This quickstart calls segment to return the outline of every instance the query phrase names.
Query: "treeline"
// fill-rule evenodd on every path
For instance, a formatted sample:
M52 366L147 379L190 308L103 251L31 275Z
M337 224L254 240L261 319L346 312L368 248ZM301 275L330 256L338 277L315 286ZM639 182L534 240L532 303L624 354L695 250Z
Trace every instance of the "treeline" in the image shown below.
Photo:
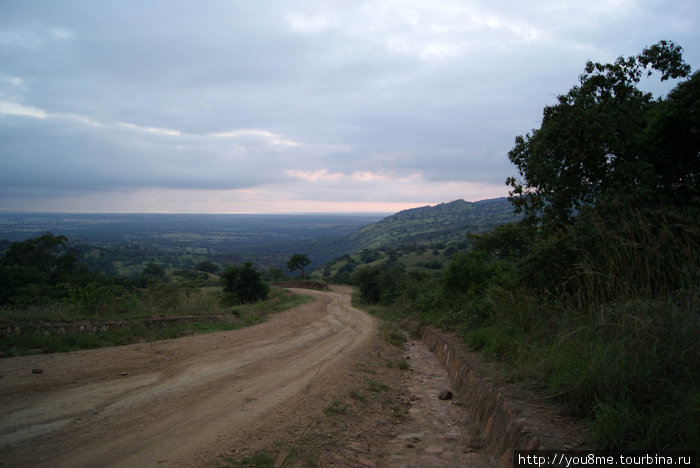
M195 309L191 298L200 294L204 287L220 289L221 304L238 304L265 300L268 296L269 288L262 274L249 262L239 267L233 264L224 268L210 261L200 261L191 269L179 269L168 271L159 263L149 263L137 275L121 276L89 268L80 258L81 248L70 246L66 237L49 234L4 245L5 250L0 260L0 305L4 311L11 310L14 318L31 319L32 315L25 311L40 309L46 311L40 318L52 320L90 317L115 318L129 316L146 316L154 314L187 313L205 314L221 310L212 303L211 307ZM272 273L285 277L281 271Z
M395 313L421 319L457 333L473 348L513 366L513 378L543 386L569 413L590 420L594 445L609 449L700 449L700 224L700 73L691 74L677 45L661 41L635 57L621 58L612 64L588 63L578 85L545 110L541 128L517 140L509 156L521 175L510 179L512 203L527 216L522 222L503 225L486 234L472 236L469 250L457 252L439 276L407 267L397 260L355 267L351 277L366 303L384 305ZM649 70L680 81L665 99L654 99L636 88L641 76Z

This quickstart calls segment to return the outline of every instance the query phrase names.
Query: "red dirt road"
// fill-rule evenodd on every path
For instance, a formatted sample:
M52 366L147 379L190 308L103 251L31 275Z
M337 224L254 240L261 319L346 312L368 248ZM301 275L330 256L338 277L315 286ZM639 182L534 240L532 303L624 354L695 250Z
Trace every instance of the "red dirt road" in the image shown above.
M294 290L315 297L316 301L276 315L263 324L241 330L82 352L0 359L0 466L211 466L223 461L217 456L238 447L247 448L284 437L289 427L305 425L310 413L322 409L324 397L347 385L347 374L341 371L353 358L366 350L376 329L375 319L350 306L349 288L337 287L328 292ZM38 375L31 370L41 368L44 372Z

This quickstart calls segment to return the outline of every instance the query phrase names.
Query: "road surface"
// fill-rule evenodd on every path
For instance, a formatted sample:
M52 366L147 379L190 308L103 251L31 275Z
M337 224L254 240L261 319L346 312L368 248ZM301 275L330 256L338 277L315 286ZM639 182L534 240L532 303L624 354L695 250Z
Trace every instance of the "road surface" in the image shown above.
M368 346L376 328L375 319L350 306L350 288L336 287L329 291L292 290L315 297L316 301L276 315L260 325L235 331L201 335L173 340L70 353L0 359L0 466L115 466L210 466L222 461L218 456L237 447L249 447L263 440L280 440L291 425L303 425L310 412L322 409L324 397L348 384L340 371Z

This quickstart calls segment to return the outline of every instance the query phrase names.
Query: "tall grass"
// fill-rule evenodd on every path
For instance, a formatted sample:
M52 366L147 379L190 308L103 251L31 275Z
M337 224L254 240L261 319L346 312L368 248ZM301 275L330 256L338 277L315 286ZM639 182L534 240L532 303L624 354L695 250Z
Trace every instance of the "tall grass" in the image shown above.
M64 300L25 307L6 306L0 309L0 317L22 322L45 321L106 320L119 320L157 316L194 315L212 315L228 313L230 308L222 302L220 288L212 287L204 287L200 289L187 288L174 284L159 284L147 288L135 290L103 290L99 295L95 294L91 300L86 300L73 296Z
M184 292L175 288L173 296L168 298L161 296L166 289L142 292L142 300L130 305L133 309L122 303L100 309L99 315L78 305L69 303L56 303L33 307L25 310L4 308L1 316L10 319L20 318L23 322L38 321L79 321L122 320L154 316L193 316L192 320L178 323L157 324L147 324L140 322L127 322L99 333L77 332L49 335L38 332L26 332L3 337L0 341L0 357L5 357L29 354L59 352L122 345L142 341L150 341L175 338L190 334L232 330L258 323L270 314L286 310L312 300L308 297L294 295L280 288L272 287L268 300L232 307L223 305L218 288L204 288L200 291ZM224 315L233 319L217 322L197 321L198 315Z
M685 219L671 213L657 210L622 210L618 207L611 217L589 216L583 220L587 225L586 239L575 248L578 261L567 278L563 278L563 283L581 305L605 303L622 299L652 299L658 297L666 297L700 290L700 224Z
M571 414L589 420L594 446L607 449L700 449L700 227L695 222L665 213L642 210L620 210L605 217L583 216L577 228L557 239L545 239L518 273L523 277L535 265L539 269L519 287L491 285L480 292L465 295L460 307L453 305L437 314L434 309L422 315L435 323L458 332L471 347L513 366L515 378L539 384ZM547 286L539 290L530 286L542 277ZM427 302L449 304L449 300L435 301L434 297Z

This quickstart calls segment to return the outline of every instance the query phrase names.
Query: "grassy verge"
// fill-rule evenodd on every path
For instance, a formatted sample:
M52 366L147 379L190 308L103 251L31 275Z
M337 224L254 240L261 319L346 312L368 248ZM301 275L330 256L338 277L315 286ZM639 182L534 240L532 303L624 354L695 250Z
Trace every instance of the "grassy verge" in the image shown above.
M188 288L180 285L163 283L143 289L131 290L103 290L95 291L93 300L66 300L20 308L8 306L0 309L0 317L17 322L100 320L123 320L156 316L207 315L227 314L231 308L223 304L220 289L216 287Z
M126 323L119 328L114 327L104 332L92 333L71 333L48 335L37 332L24 333L7 336L0 341L0 356L6 357L30 354L64 352L129 344L139 342L176 338L189 335L233 330L256 324L264 320L268 315L290 309L311 300L308 296L296 296L282 289L272 287L268 300L252 304L239 305L234 307L218 305L216 310L222 315L228 315L233 320L217 322L206 322L193 319L187 322L156 325L148 325L141 323ZM203 307L210 303L214 294L210 291L205 291L199 294ZM44 310L35 313L34 317L46 317L54 306L49 305ZM118 317L103 317L104 320L117 320L125 318L119 315ZM79 316L74 320L80 320L86 317ZM173 315L157 313L153 315ZM60 317L65 321L65 316Z
M429 323L457 333L468 346L488 358L510 364L511 380L543 390L569 414L586 420L590 426L593 447L613 450L700 449L700 346L697 339L700 334L700 303L694 294L644 300L632 298L580 308L565 302L545 299L524 291L494 290L478 301L478 307L466 307L448 313L424 314L423 318Z

